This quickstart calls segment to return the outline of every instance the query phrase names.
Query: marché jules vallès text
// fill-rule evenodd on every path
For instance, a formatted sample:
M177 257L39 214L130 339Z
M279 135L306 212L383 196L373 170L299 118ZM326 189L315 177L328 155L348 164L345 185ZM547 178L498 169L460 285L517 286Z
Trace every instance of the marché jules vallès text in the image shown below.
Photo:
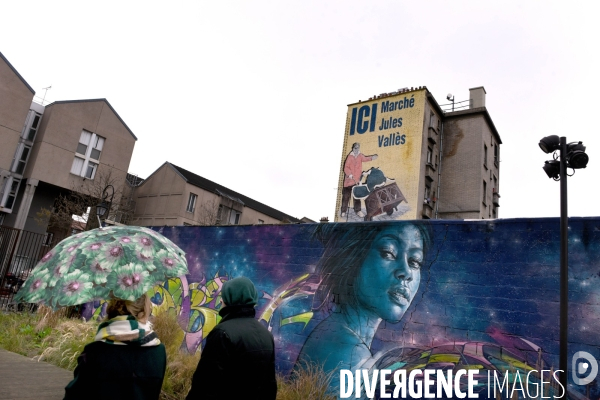
M369 398L374 398L377 388L379 388L379 398L407 398L407 394L411 399L428 398L479 398L479 391L483 392L481 378L478 370L469 370L461 369L456 371L426 370L414 369L407 375L407 370L397 370L393 372L388 369L376 370L358 370L354 371L344 369L340 371L340 390L339 397L345 399L353 397L362 399L363 393ZM503 372L487 370L487 398L497 398L505 393L505 398L513 399L515 394L522 398L554 399L563 398L565 394L565 389L559 381L558 374L562 370L532 370L527 373L520 374L518 370L514 372L511 380L509 371ZM562 390L561 395L545 396L548 392L548 386L553 385L556 389L558 384ZM467 383L466 388L460 383L466 379ZM475 390L476 386L480 388L476 394Z
M402 118L396 118L383 116L380 123L377 124L378 103L375 103L370 106L366 105L359 108L355 106L352 110L350 129L349 135L351 136L356 133L361 134L368 132L374 132L376 129L380 131L402 127ZM386 100L381 103L381 114L414 107L414 98L410 98L404 97L404 99L393 101ZM407 135L397 132L378 136L378 143L379 147L385 147L405 144Z

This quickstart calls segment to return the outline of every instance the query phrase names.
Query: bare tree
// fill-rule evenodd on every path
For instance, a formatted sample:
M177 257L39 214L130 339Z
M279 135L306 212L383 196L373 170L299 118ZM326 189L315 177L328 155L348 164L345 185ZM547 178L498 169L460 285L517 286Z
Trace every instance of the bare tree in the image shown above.
M197 207L196 214L196 222L200 225L205 226L216 225L217 223L219 208L220 200L215 198L211 200L203 202Z

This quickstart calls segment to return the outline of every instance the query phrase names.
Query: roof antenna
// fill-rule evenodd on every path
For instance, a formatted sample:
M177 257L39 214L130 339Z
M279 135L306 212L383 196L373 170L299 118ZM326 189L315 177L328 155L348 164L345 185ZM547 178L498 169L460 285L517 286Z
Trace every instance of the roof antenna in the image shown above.
M48 90L52 88L52 85L49 85L51 86L41 89L44 90L45 90L44 96L42 100L42 105L44 105L45 98Z

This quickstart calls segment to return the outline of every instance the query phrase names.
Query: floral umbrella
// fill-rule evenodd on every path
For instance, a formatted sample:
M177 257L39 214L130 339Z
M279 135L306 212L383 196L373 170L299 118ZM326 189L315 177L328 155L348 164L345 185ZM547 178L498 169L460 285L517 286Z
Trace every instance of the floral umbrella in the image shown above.
M126 300L135 300L156 284L171 278L188 274L188 269L185 254L179 247L160 234L148 228L133 226L114 226L83 232L65 239L41 259L15 297L17 301L45 304L55 309L59 307L80 304L99 299L108 299L114 297Z

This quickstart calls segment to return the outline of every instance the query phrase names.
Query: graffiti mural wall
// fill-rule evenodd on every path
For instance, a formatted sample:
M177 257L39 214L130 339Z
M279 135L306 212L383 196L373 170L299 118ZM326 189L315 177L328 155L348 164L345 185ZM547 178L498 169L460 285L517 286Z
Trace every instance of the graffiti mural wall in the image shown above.
M478 369L481 374L496 370L513 376L534 371L557 369L559 348L559 219L518 219L484 221L403 221L341 224L155 228L186 251L191 274L166 282L153 290L152 299L156 312L176 312L184 333L182 347L192 354L200 348L203 340L219 320L220 290L225 280L244 275L254 281L261 295L256 315L275 336L278 370L287 375L305 361L319 362L328 371L367 369ZM580 350L600 358L600 218L570 219L569 240L570 252L569 357ZM597 398L600 392L595 379L590 384L569 386L570 398ZM551 396L561 389L555 384L546 384L543 394ZM529 382L547 378L532 374ZM339 372L331 385L338 388ZM90 308L87 313L101 312Z

